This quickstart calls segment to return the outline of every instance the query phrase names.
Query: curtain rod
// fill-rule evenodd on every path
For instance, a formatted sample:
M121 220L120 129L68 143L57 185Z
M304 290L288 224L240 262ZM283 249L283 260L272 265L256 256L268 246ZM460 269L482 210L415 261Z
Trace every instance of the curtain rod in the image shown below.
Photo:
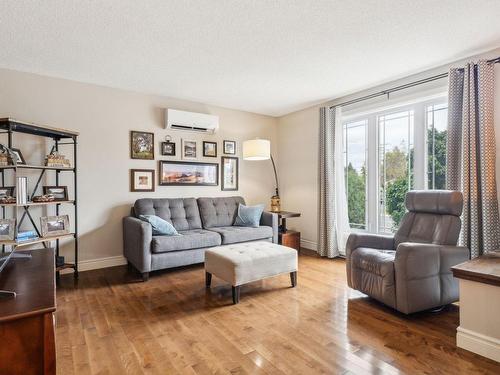
M448 72L446 72L412 82L405 84L397 86L384 90L371 94L334 105L333 105L328 108L332 109L336 107L349 105L375 98L381 96L387 96L391 93L416 86L434 81L448 77ZM486 61L490 64L500 63L500 57L492 59Z

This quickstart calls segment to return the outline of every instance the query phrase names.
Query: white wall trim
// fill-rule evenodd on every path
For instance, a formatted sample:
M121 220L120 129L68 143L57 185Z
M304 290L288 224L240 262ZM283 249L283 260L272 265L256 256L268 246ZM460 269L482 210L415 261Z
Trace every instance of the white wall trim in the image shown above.
M457 331L457 346L459 347L478 354L496 361L500 363L500 340L493 337L487 336L458 326Z
M312 250L317 252L318 247L317 243L309 240L303 239L301 239L300 243L301 247Z
M121 256L116 256L99 258L81 261L78 262L78 268L79 272L105 268L123 265L127 264L126 258L120 255ZM71 273L73 270L68 269L61 271L61 274L67 273Z

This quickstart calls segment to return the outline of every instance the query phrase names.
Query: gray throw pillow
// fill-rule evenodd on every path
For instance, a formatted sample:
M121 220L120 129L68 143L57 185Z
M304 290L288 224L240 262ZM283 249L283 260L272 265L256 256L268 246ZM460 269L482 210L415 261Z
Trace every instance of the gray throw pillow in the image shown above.
M255 227L259 227L260 220L265 207L264 203L259 205L253 206L245 206L240 203L238 207L238 213L234 223L235 226Z

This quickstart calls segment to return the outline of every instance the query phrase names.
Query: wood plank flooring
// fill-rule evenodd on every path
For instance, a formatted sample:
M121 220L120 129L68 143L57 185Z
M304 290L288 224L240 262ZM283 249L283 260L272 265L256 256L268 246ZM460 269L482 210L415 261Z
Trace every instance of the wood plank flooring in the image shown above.
M58 374L279 374L500 374L500 364L457 348L454 343L458 321L458 307L451 305L440 313L426 313L405 317L348 288L345 279L345 264L343 260L329 260L303 254L299 258L298 286L291 289L289 274L243 286L240 305L232 305L231 287L214 276L210 292L205 290L203 266L193 266L175 270L152 273L150 280L143 283L137 273L125 266L80 273L80 281L75 285L71 275L64 275L57 290L56 337Z

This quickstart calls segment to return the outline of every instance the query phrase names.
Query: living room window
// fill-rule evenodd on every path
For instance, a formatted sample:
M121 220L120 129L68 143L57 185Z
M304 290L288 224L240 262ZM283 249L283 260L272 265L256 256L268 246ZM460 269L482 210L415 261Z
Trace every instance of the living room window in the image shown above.
M417 100L403 105L375 109L361 113L348 113L343 118L345 178L350 228L354 230L364 230L376 233L392 233L398 227L405 210L404 199L407 191L413 189L445 189L446 153L447 100L445 95L438 95L431 98Z

